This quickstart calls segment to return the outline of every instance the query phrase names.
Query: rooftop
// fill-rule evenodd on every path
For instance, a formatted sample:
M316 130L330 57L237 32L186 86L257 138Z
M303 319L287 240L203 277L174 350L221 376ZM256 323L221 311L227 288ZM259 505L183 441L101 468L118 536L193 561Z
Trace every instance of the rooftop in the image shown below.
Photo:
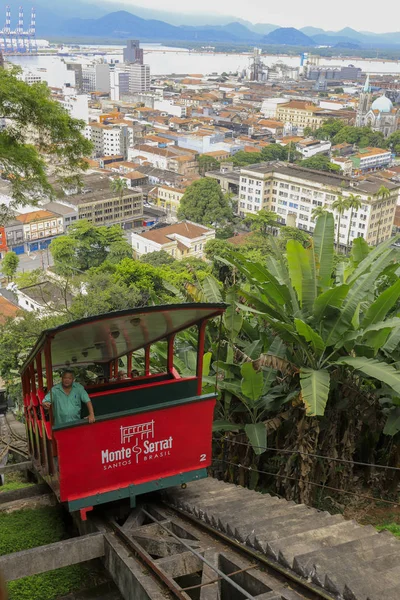
M31 212L17 216L16 219L22 223L27 224L36 221L40 221L53 218L59 216L52 212L45 210L36 210L38 211Z
M169 243L173 240L175 235L189 239L195 239L211 231L211 229L188 221L184 221L159 229L151 230L142 234L138 234L139 236L161 245Z

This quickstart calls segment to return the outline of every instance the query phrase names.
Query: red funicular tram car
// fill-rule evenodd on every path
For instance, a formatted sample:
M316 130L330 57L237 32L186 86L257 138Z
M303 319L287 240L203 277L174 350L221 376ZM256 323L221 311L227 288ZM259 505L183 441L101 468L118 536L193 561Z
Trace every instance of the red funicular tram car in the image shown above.
M35 467L70 511L80 510L82 519L96 505L128 497L134 507L136 496L152 491L180 484L204 477L211 460L211 436L215 394L202 394L202 377L206 327L207 321L225 312L224 304L182 304L127 310L83 319L43 332L22 369L24 404L30 452ZM81 420L55 427L52 414L48 415L42 405L47 389L52 389L54 373L66 367L97 370L100 375L96 381L85 386L94 407L96 422L90 425L86 419L87 411L82 407ZM175 350L179 343L178 333L189 329L196 332L197 364L192 376L181 376L174 365ZM152 351L165 343L165 368L152 368ZM121 380L119 370L122 363L127 375ZM132 369L140 364L143 369Z

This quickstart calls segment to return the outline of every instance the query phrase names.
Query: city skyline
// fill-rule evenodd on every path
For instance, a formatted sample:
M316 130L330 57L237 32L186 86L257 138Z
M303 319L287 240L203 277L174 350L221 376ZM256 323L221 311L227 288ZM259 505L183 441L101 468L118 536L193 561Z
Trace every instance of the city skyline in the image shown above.
M179 13L205 15L231 16L254 23L271 23L281 27L292 27L299 28L311 26L328 30L340 30L346 27L350 27L357 30L379 33L385 33L398 30L398 27L388 25L387 11L369 13L368 11L360 12L356 6L350 4L344 0L338 0L335 4L335 11L325 15L321 11L321 3L317 0L308 0L302 3L290 0L281 9L276 5L272 8L262 0L249 0L245 3L234 0L220 0L218 5L219 10L215 12L215 0L203 0L199 12L199 3L192 0L175 0L173 7L168 11ZM165 0L111 0L107 0L107 4L114 4L118 7L125 3L127 9L132 12L138 6L156 10L166 11ZM205 22L199 24L208 24Z

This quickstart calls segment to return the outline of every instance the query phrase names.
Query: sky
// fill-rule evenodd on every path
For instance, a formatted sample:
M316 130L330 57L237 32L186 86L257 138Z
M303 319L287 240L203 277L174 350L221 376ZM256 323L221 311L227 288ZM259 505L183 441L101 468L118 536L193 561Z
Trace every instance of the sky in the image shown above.
M174 12L217 13L231 15L256 23L268 23L299 28L306 26L320 27L327 30L338 30L348 26L355 29L378 32L400 31L400 6L398 0L387 0L383 10L368 10L368 3L364 3L363 9L358 0L339 0L324 3L319 0L287 0L283 2L277 2L265 0L217 0L200 0L178 0L168 3L164 0L124 0L124 4ZM108 0L115 3L122 0Z

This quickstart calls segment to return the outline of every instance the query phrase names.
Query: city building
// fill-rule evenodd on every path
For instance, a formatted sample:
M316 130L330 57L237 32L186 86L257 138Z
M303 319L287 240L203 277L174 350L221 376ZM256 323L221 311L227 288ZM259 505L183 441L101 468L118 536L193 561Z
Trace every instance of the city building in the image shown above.
M351 65L339 67L322 67L311 65L306 68L306 78L310 80L318 80L320 79L329 81L333 80L337 82L345 80L348 81L356 81L362 77L362 69Z
M363 172L384 168L392 163L392 155L390 151L379 148L366 147L359 150L359 152L349 157L353 164L353 170L357 170Z
M159 186L157 192L157 205L166 210L167 214L171 213L176 214L180 205L181 198L183 197L185 190L172 187L168 186Z
M129 95L129 73L125 69L125 65L121 65L117 64L114 69L110 71L110 99L113 101L119 101L125 96Z
M393 105L392 101L384 95L376 99L372 103L372 93L368 75L366 79L364 87L360 95L355 125L359 127L367 126L374 130L382 133L387 137L397 130L399 122L399 111Z
M319 107L306 101L295 100L291 100L285 104L281 104L277 105L276 114L276 119L284 123L288 123L302 131L306 126L314 130L320 127L324 121L324 117L318 114L321 110Z
M39 283L19 289L15 287L14 292L17 298L19 307L29 312L36 312L43 316L56 314L60 312L60 306L64 310L70 308L73 297L70 293L51 281L44 281Z
M23 224L18 220L14 219L7 222L4 227L6 237L6 241L7 249L14 252L19 255L25 253L24 231Z
M135 63L143 65L143 49L140 48L140 44L139 40L127 40L127 47L123 49L123 59L124 63Z
M129 94L132 94L140 92L146 92L150 90L150 69L149 65L139 64L136 63L128 65L129 79Z
M4 227L5 226L0 226L0 258L3 258L5 254L8 250L7 241L6 231Z
M178 260L191 257L199 258L203 258L205 246L208 240L215 239L215 230L187 221L178 223L161 228L148 231L144 233L133 233L131 237L133 250L137 258L149 253L164 250L173 257Z
M62 218L63 222L63 227L65 233L69 226L78 220L78 210L74 207L69 207L64 205L57 202L50 202L42 206L45 210L49 211Z
M240 170L239 213L243 218L249 213L255 214L261 209L271 210L277 214L279 222L297 227L306 231L313 232L315 225L312 212L315 207L325 207L333 212L337 228L339 219L336 211L331 208L334 201L340 196L346 197L351 194L360 196L362 206L360 210L354 212L350 224L350 210L346 210L340 219L340 243L346 245L350 228L350 241L357 237L364 237L369 245L375 245L391 237L396 207L400 190L400 182L389 181L374 173L358 181L336 174L321 172L295 165L278 162L252 164ZM378 193L382 185L391 191L388 200L381 200Z
M78 94L83 92L83 70L82 63L72 62L68 62L64 60L66 67L68 71L73 71L75 75L75 88Z
M87 124L89 120L89 99L87 94L76 94L74 88L64 86L63 90L54 90L52 94L52 98L60 103L69 114L73 118L84 121Z
M82 67L82 90L84 93L99 92L110 93L110 65L106 63L95 63L95 64Z
M133 135L128 124L121 124L107 125L103 123L94 122L87 125L84 131L84 136L92 142L94 148L93 157L116 157L122 155L123 159L127 157L128 149L133 142Z
M303 159L310 158L318 154L329 155L331 148L332 143L328 140L313 140L308 139L297 142L295 147L298 152L302 155Z
M268 119L275 119L277 113L277 109L280 104L288 104L288 98L268 98L262 101L262 105L260 111L263 116Z
M23 239L27 244L28 250L32 251L46 248L50 243L52 238L63 233L64 233L63 217L48 210L38 210L19 215L15 219L23 224Z
M350 157L342 156L338 156L336 157L331 157L330 162L340 167L341 170L343 175L345 175L349 176L352 174L353 170L353 162Z
M66 194L58 199L58 203L74 208L78 214L78 219L85 219L97 226L107 225L120 224L126 229L137 227L142 225L143 213L143 195L141 191L136 189L125 189L122 194L118 194L112 191L111 186L111 179L107 176L95 173L84 176L84 188L80 190L75 189Z

